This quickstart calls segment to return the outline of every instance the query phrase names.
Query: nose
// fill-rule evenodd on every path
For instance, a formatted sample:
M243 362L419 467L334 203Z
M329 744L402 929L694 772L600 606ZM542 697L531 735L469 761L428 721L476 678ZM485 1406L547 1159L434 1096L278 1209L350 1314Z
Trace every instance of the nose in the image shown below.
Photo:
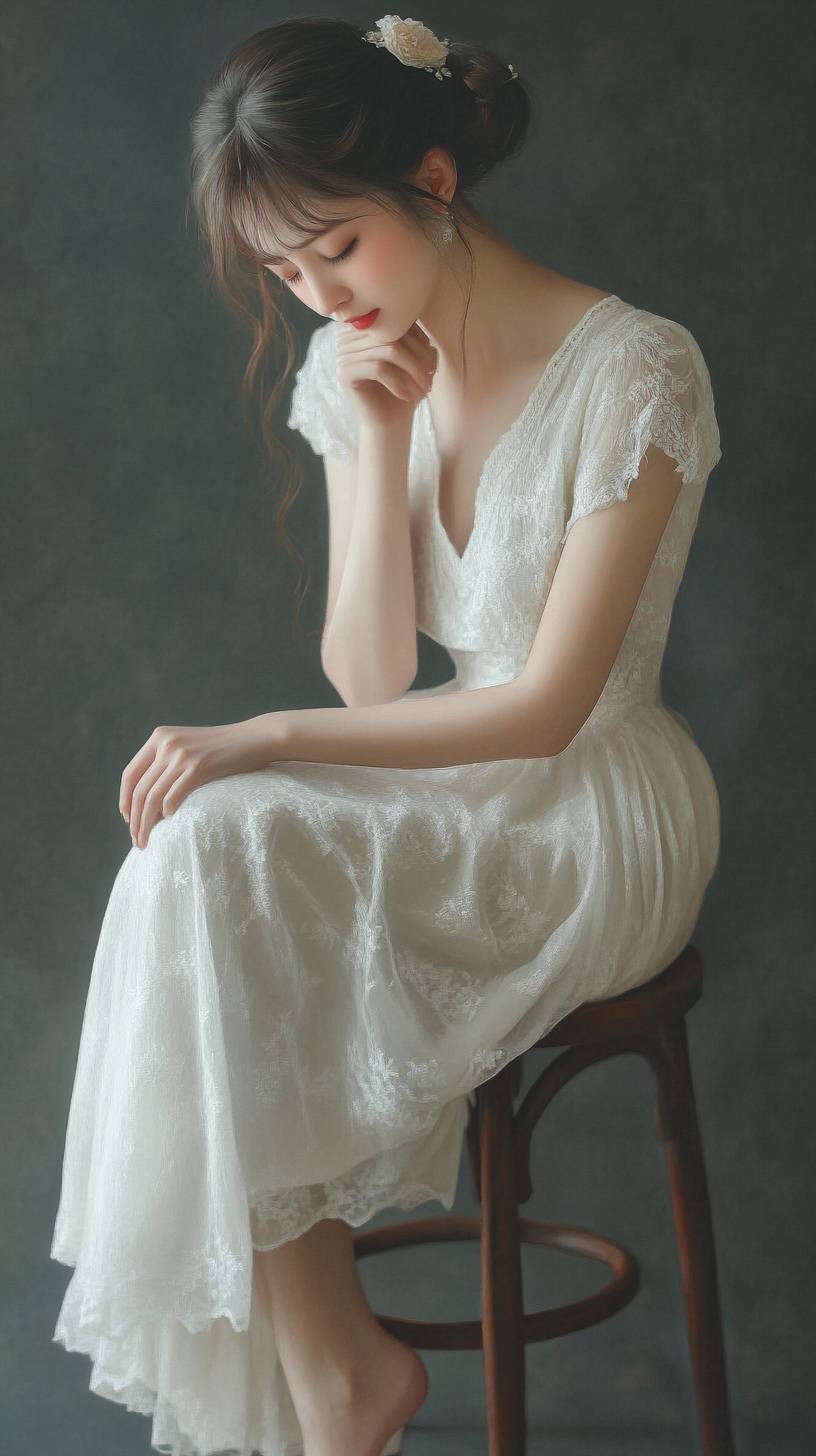
M318 311L327 316L333 316L346 312L347 296L341 297L340 290L329 282L323 283L315 281L312 287L313 298Z

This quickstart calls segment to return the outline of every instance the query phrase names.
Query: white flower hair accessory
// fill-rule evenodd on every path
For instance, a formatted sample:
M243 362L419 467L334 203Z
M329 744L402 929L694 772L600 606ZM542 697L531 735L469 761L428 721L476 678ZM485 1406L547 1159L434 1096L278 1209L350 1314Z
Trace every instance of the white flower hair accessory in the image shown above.
M448 39L441 40L424 24L409 17L404 19L396 15L388 14L376 21L376 28L365 33L362 39L379 47L385 47L404 65L424 69L433 73L439 80L452 76L451 70L444 65L450 43ZM513 63L508 63L509 80L516 79L519 73Z
M438 80L453 74L444 64L450 43L447 39L439 40L430 29L420 22L409 18L404 19L396 15L388 14L376 21L376 28L365 33L363 39L379 47L385 47L403 64L433 72Z

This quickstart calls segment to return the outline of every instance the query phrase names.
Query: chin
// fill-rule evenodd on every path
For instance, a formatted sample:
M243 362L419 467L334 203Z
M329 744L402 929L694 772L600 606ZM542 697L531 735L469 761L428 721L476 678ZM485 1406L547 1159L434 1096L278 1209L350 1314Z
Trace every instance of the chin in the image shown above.
M367 332L376 333L381 342L395 342L401 339L413 325L416 320L416 315L408 315L402 325L397 324L396 329L392 321L394 316L390 312L384 321L382 313Z

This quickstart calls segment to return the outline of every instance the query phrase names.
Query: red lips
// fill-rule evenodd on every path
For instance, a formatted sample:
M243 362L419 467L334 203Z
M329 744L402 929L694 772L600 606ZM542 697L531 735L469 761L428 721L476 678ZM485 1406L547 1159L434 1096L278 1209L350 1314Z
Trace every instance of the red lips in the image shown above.
M357 329L363 329L369 327L374 321L379 313L379 309L375 309L367 314L348 320L351 325Z

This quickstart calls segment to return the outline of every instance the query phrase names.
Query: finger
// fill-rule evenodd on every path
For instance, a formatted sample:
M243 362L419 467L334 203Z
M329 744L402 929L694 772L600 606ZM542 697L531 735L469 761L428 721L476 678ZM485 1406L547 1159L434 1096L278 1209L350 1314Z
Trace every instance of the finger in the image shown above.
M158 759L154 760L139 780L134 789L131 802L130 825L131 834L134 845L140 847L145 814L145 807L148 796L154 784L167 770L167 765L160 763Z
M426 349L418 332L415 332L415 326L395 342L397 346L403 349L412 357L421 362L424 358L426 354Z
M381 386L400 400L414 402L420 397L420 388L413 376L397 364L380 358L376 358L364 365L355 367L348 373L348 383L352 388L359 384L368 386L373 383Z
M400 399L415 402L426 394L430 386L430 379L426 379L421 385L413 373L409 373L397 365L389 363L381 363L378 381L381 383Z
M139 847L144 849L147 845L151 831L159 820L169 818L193 789L200 786L201 780L199 775L192 767L174 779L170 766L165 773L156 783L148 796L142 822Z
M130 820L131 816L132 798L133 790L150 762L155 758L156 746L151 736L125 768L120 781L119 806L126 820Z
M432 383L432 376L422 360L404 345L404 341L400 340L395 346L388 346L386 355L378 357L378 378L390 388L399 381L403 386L401 397L416 398L419 393L425 393Z
M174 813L179 806L192 790L200 785L201 780L194 773L193 769L189 769L178 777L164 796L162 803L162 817L167 818Z
M431 382L436 365L435 352L425 339L412 335L410 332L397 342L397 347L407 356L404 366L405 370L418 386L424 391ZM403 368L402 359L395 359L391 361Z
M137 846L142 849L146 847L151 832L157 822L164 816L163 803L169 791L178 779L178 770L169 764L164 771L155 781L147 794L141 818Z
M414 384L424 393L432 386L436 364L423 356L412 361L410 376Z
M427 369L434 370L438 362L438 351L432 344L428 336L417 323L408 332L404 337L417 345L417 356Z
M342 366L350 381L374 379L402 399L416 399L429 388L433 378L431 367L434 362L428 352L428 344L409 331L397 340L386 343L350 342ZM403 383L408 388L394 388L400 376L404 376Z

